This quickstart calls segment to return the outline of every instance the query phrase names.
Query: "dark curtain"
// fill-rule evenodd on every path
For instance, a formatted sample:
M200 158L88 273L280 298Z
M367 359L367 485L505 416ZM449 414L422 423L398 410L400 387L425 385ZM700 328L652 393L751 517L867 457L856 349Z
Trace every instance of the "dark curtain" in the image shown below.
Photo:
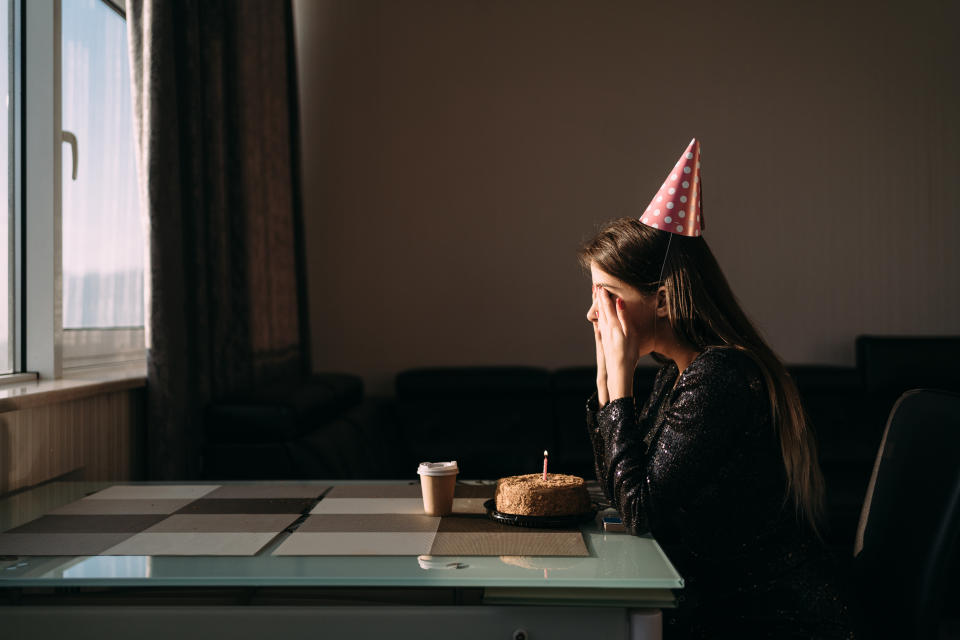
M127 0L127 9L141 201L149 215L148 435L148 472L151 479L193 479L201 475L204 409L212 401L240 393L263 382L302 375L308 367L298 170L297 96L291 1L225 0Z

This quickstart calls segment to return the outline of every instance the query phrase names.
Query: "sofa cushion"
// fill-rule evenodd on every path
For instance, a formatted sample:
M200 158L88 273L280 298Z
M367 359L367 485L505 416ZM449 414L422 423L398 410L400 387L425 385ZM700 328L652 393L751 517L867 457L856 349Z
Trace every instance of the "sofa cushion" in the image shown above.
M871 467L879 441L880 431L869 432L863 423L864 399L860 373L853 367L813 365L791 365L787 368L799 391L803 405L820 446L821 462L827 465L835 463L842 466L852 459L866 462Z
M960 392L960 370L956 365L960 357L960 336L888 336L862 335L857 337L855 345L857 362L857 367L861 373L867 407L864 419L874 433L882 433L889 415L897 398L905 391L917 388L937 389Z
M889 392L897 395L909 389L921 387L960 391L960 370L956 364L960 358L960 336L889 336L861 335L856 338L856 351L857 367L862 373L865 390L869 393L878 392Z
M292 440L318 427L361 401L363 396L363 384L359 376L337 373L323 373L292 381L280 381L265 385L245 394L238 394L212 404L206 410L206 431L208 440L219 442L280 442Z

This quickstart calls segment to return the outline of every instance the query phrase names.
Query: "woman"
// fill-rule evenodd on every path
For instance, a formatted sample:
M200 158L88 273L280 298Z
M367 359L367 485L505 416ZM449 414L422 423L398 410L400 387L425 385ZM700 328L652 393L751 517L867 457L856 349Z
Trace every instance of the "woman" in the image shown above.
M588 402L587 419L599 482L631 533L651 532L686 581L678 609L665 612L665 638L769 637L773 638L854 637L840 570L820 540L818 524L822 509L823 485L814 442L795 386L779 360L743 313L702 236L698 143L694 139L641 219L615 219L581 248L580 260L591 272L594 288L587 319L593 324L597 364L597 392ZM647 402L635 402L634 374L639 358L649 353L661 366Z

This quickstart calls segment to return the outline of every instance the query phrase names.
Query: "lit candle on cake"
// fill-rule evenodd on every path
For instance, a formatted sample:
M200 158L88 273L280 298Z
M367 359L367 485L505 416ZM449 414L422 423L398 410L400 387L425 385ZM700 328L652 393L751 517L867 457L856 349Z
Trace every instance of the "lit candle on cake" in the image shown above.
M546 450L544 451L543 472L542 476L543 482L547 480L548 455L548 451Z

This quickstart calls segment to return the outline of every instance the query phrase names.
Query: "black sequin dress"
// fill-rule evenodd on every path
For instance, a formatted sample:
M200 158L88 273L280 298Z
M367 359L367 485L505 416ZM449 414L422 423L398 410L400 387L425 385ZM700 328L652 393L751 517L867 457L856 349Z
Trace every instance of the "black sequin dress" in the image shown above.
M641 409L632 398L620 398L598 410L596 394L587 403L587 425L593 445L597 478L631 534L652 533L685 580L678 609L664 611L664 638L670 640L681 638L856 638L848 605L847 572L785 502L785 473L778 438L771 424L770 405L761 371L750 357L732 347L708 347L680 374L672 362L660 368L651 394Z

